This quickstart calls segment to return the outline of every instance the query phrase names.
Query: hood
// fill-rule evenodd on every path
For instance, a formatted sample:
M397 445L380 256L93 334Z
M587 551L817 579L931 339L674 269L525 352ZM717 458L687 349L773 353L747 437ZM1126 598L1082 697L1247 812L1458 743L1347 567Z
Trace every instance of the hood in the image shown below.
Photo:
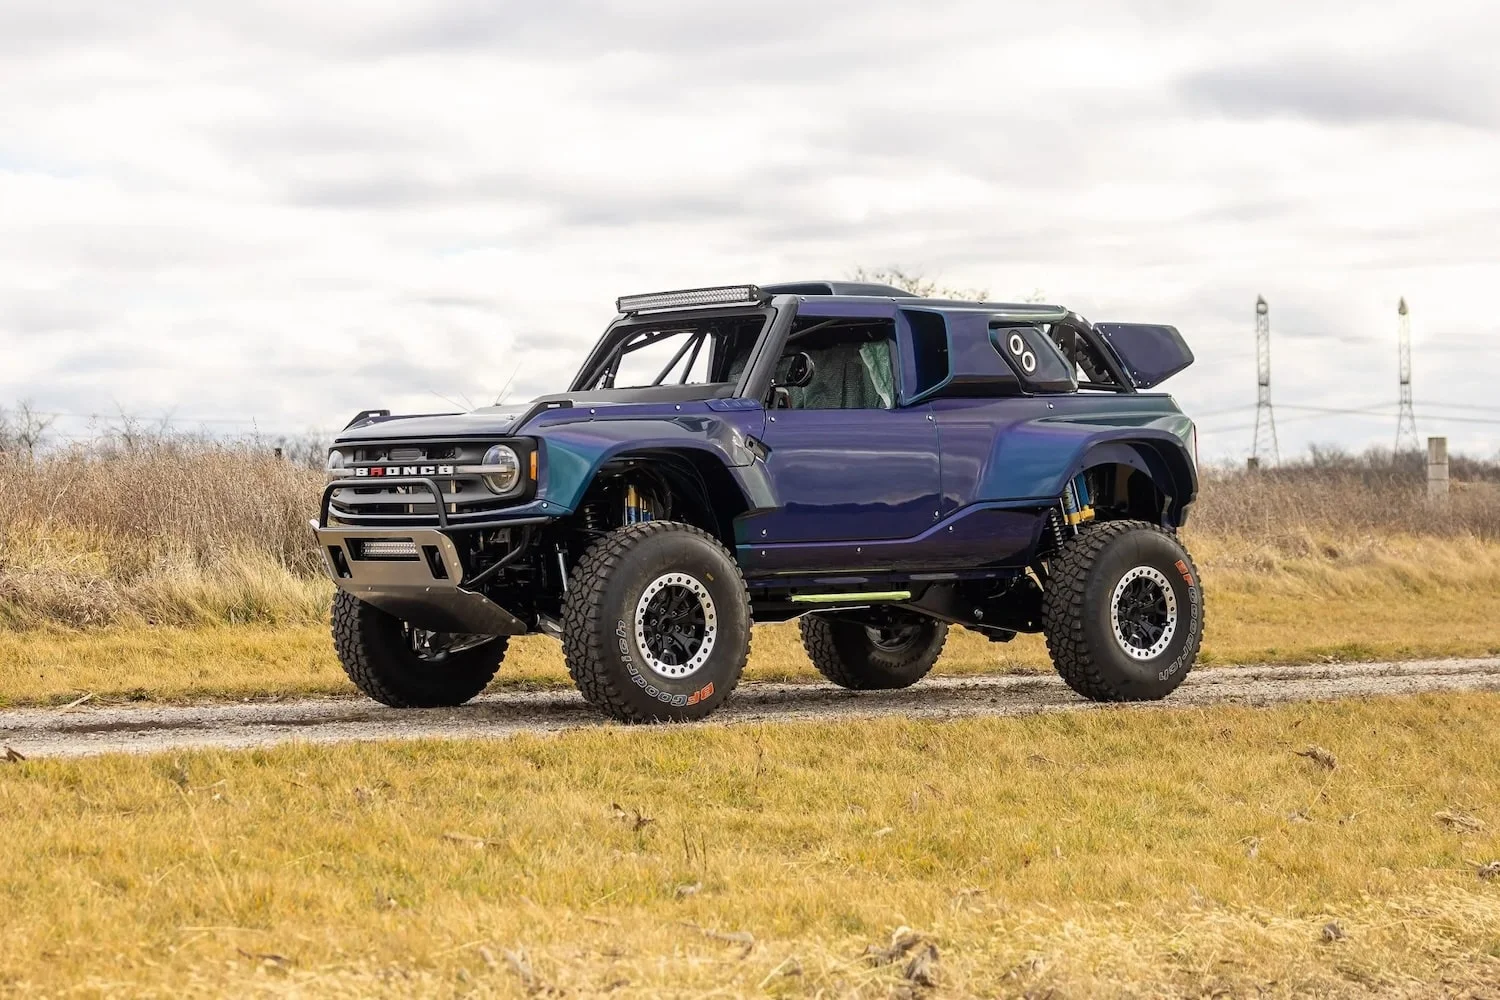
M485 407L464 413L405 416L375 416L354 424L336 436L335 443L349 443L358 441L444 438L463 439L502 437L522 433L533 417L549 409L572 406L617 408L622 418L638 407L653 408L668 403L705 402L720 408L744 401L726 399L734 393L732 384L707 384L703 385L669 385L546 395L525 403Z
M509 435L515 430L520 420L532 407L528 404L486 407L466 413L374 417L345 429L336 436L335 443L377 440L447 438L489 438Z

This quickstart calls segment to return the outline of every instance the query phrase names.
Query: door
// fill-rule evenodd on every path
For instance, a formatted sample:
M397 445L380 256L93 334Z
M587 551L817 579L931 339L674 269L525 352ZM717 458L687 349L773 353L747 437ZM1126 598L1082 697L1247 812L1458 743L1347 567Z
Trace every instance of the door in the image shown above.
M930 406L898 408L895 326L893 319L799 317L784 349L784 360L801 353L811 362L811 376L805 385L778 390L779 405L769 410L763 434L768 475L780 505L751 519L747 541L751 545L904 539L917 535L936 524L942 496L937 427Z

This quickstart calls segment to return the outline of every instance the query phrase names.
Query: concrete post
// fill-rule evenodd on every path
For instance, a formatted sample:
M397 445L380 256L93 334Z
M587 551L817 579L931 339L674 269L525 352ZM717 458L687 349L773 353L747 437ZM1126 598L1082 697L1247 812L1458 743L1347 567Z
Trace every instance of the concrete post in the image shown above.
M1449 493L1449 468L1447 439L1443 437L1429 437L1427 447L1427 492L1430 499L1446 498Z

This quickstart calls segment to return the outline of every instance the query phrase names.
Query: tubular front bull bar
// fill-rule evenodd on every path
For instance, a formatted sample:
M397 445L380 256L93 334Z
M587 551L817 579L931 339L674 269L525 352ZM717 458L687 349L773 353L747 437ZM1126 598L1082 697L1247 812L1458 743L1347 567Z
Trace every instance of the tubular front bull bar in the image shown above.
M372 486L391 485L422 485L433 495L439 528L446 529L450 526L441 488L435 479L428 477L374 477L372 478L351 478L336 480L326 486L321 499L318 527L327 527L332 496L338 490L344 488L368 488Z

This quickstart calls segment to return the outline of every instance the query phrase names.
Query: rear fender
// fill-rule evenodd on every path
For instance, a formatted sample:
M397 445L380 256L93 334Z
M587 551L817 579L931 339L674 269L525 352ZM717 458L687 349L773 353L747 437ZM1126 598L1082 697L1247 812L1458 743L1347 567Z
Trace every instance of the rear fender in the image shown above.
M1135 426L1103 426L1050 419L1026 421L1007 428L1000 437L985 477L980 500L1013 500L1031 497L1044 504L1060 497L1071 480L1086 469L1099 465L1120 464L1144 473L1167 500L1159 517L1163 526L1180 527L1197 492L1196 472L1184 436L1190 433L1191 423L1179 414L1165 415L1156 426L1143 422Z
M1091 468L1106 465L1122 465L1147 475L1166 501L1158 516L1163 527L1180 527L1186 519L1186 509L1197 497L1197 473L1186 447L1174 436L1168 435L1164 438L1157 438L1103 441L1089 447L1071 468L1069 479Z

